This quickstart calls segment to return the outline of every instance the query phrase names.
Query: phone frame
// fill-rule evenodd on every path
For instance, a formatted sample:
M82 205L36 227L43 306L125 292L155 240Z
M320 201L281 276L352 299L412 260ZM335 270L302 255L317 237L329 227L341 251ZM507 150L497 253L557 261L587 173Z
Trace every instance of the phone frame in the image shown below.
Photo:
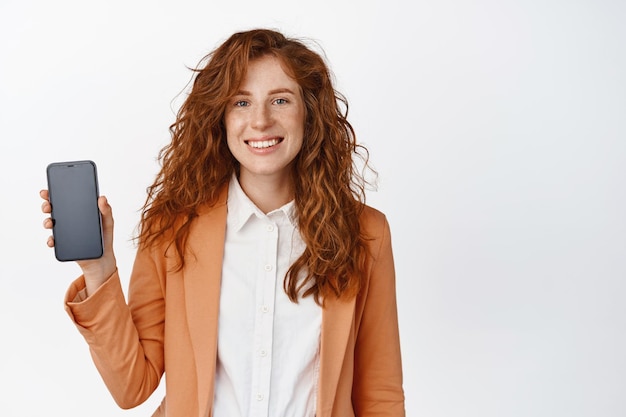
M77 161L54 162L49 164L46 169L46 173L48 185L48 195L51 206L51 218L53 222L52 232L55 242L55 256L57 260L62 262L95 259L100 258L103 254L104 249L101 214L98 208L99 189L97 169L95 162L88 160L75 160ZM67 170L81 165L87 165L91 167L89 178L82 178L79 182L75 176L69 184L59 184L55 175L59 174L56 170L63 169ZM78 184L83 188L80 192L88 191L89 195L76 194L78 190L69 188ZM67 200L61 203L58 199L62 196ZM63 223L59 225L56 219L60 219ZM58 208L55 213L55 200ZM71 223L74 219L78 219L76 223ZM93 238L92 233L98 234ZM72 195L71 200L66 197ZM63 175L68 175L66 171Z

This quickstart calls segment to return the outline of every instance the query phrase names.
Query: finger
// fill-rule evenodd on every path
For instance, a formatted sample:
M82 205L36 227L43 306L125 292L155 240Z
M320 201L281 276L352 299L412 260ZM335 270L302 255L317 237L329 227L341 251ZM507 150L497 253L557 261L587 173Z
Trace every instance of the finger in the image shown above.
M112 214L112 209L110 205L106 196L100 196L98 199L98 206L102 214L107 216Z
M46 199L41 205L41 209L43 213L51 213L51 204Z
M54 240L53 236L49 236L47 240L47 246L51 248L54 247Z
M40 197L45 200L49 200L49 193L47 189L41 189L39 195L40 193Z
M45 229L52 229L53 227L53 221L51 218L47 218L43 220L43 225Z

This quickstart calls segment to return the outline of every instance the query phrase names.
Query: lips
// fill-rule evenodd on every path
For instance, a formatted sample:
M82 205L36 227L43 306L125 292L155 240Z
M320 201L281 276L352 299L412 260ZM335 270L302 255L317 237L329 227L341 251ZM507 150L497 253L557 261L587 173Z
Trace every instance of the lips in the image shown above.
M258 149L266 149L276 145L284 140L280 137L272 137L274 138L270 138L261 140L249 140L245 141L245 143L253 148Z

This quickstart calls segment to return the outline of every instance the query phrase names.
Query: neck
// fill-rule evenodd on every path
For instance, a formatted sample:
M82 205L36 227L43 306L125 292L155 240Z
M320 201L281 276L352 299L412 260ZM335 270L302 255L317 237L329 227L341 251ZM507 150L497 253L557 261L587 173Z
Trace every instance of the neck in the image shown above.
M286 204L294 198L294 194L293 179L289 176L282 176L278 177L268 176L256 176L246 175L243 171L239 178L239 182L243 190L250 200L262 211L266 213L279 208Z

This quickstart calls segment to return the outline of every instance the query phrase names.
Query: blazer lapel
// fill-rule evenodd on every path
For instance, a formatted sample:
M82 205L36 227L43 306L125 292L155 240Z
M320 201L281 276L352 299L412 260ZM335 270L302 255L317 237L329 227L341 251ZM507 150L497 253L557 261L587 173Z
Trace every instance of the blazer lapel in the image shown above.
M216 205L199 212L199 216L195 219L187 241L188 253L183 274L185 294L187 318L197 372L198 408L202 415L209 415L212 398L217 351L217 334L221 277L224 246L227 209L226 205L227 187L221 193Z
M320 366L318 408L317 416L330 416L332 411L338 384L348 343L352 330L355 307L355 298L346 302L334 299L326 300L323 310L321 335Z

